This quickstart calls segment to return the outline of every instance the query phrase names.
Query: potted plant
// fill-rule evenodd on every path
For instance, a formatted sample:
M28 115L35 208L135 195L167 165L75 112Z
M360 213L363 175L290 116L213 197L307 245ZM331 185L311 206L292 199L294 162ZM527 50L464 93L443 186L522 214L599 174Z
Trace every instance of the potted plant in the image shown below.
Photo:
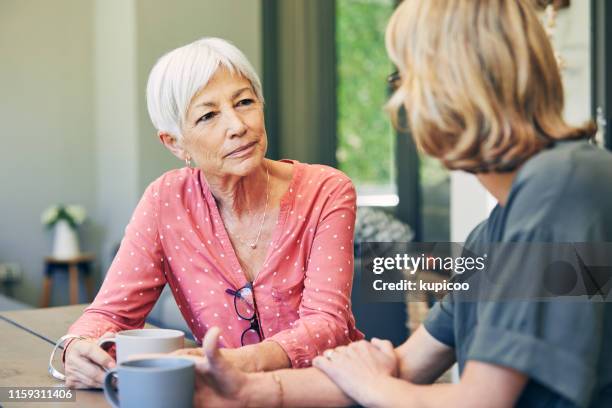
M77 227L83 223L86 217L86 211L82 206L57 204L50 207L45 210L41 217L41 222L49 229L53 228L54 232L53 257L60 259L68 259L78 256L80 252L77 231Z

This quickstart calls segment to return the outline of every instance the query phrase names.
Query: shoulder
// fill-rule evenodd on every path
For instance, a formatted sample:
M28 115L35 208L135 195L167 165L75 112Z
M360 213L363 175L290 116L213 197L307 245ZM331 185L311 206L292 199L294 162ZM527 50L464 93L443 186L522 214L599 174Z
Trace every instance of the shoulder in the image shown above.
M324 215L339 208L349 209L353 212L356 211L356 190L350 178L340 170L325 165L294 162L296 172L292 185L297 191L293 192L295 196L294 205L297 208L303 208L312 215L320 211Z
M486 252L487 247L494 239L493 235L491 232L491 224L495 224L496 215L495 214L497 208L492 211L489 217L480 223L474 228L471 231L466 238L463 244L463 251L465 251L466 256L469 254L480 254Z
M149 194L155 197L167 197L171 195L175 196L185 191L190 189L199 183L198 171L194 169L184 168L174 169L166 172L149 184L145 192L145 195Z
M528 161L519 171L513 185L507 205L506 236L515 229L523 231L547 230L554 240L561 231L567 239L584 239L583 235L590 225L597 221L604 221L609 224L609 216L605 216L612 204L612 184L601 182L612 173L612 154L586 142L575 141L559 142L555 147L541 152ZM612 225L606 225L606 229L612 229Z
M518 173L514 184L512 193L524 190L531 192L539 191L541 195L547 198L564 192L577 193L588 193L599 187L599 176L608 175L612 172L612 154L585 141L565 141L558 143L553 147L540 152L525 163Z
M355 189L352 180L344 173L340 170L326 165L316 164L312 164L298 163L302 167L301 184L313 187L319 190L325 190L329 192L343 190L349 190L354 192Z

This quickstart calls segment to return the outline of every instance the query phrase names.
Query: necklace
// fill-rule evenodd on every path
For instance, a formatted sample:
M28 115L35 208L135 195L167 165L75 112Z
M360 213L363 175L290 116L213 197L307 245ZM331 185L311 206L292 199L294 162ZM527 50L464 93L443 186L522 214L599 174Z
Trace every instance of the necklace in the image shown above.
M261 222L259 226L258 232L254 241L250 244L243 241L240 235L236 235L236 237L242 245L252 248L250 249L254 251L257 247L258 242L260 238L263 227L266 217L269 198L269 171L266 166L266 173L267 177L266 186L266 198L263 216ZM247 212L250 216L251 212L247 205Z

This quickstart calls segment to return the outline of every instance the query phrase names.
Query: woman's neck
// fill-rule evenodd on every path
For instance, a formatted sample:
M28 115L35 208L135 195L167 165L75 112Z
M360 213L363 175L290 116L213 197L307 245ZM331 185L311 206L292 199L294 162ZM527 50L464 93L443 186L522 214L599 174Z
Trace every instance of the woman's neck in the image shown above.
M213 196L217 202L219 209L222 213L226 213L230 212L234 215L239 217L263 208L266 195L267 183L266 165L264 161L259 168L246 176L226 176L220 177L213 175L206 175L206 180Z
M506 205L508 198L517 170L506 173L479 173L475 175L479 181L496 199L502 207Z

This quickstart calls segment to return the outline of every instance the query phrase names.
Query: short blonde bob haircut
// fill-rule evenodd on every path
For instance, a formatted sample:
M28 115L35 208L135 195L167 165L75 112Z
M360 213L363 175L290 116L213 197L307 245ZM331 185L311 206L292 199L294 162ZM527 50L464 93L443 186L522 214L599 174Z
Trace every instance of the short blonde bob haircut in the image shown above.
M244 77L250 82L256 97L263 103L264 102L261 83L256 71L241 51L228 41L218 38L206 37L173 50L162 56L153 67L147 83L147 105L149 114L153 124L158 131L167 132L180 139L182 137L181 128L184 123L187 110L191 101L197 92L207 85L219 68L223 67L233 74Z
M446 167L475 173L512 171L536 153L558 140L589 138L596 132L592 121L580 127L569 126L563 119L564 96L559 70L550 42L529 0L404 0L394 13L387 27L386 36L387 53L398 68L401 83L388 104L397 125L397 112L402 103L406 109L408 124L417 145L423 151L441 160Z

